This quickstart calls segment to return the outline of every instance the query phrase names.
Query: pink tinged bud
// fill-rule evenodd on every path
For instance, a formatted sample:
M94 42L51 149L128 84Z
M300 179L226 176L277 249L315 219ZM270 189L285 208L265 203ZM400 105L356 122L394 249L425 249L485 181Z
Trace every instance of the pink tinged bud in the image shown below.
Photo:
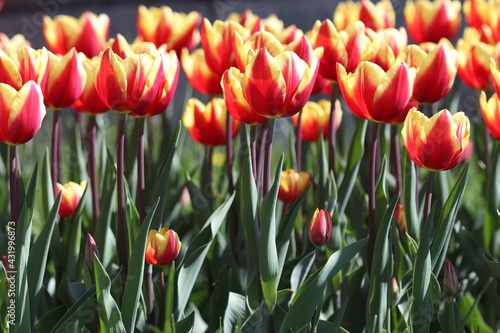
M309 239L315 246L319 246L323 245L329 241L331 237L332 231L332 220L331 216L328 211L325 211L321 209L316 209L309 226Z
M85 259L87 264L90 269L92 269L93 265L93 254L95 253L98 258L99 256L99 252L96 244L94 239L91 234L87 234L87 236L85 248Z
M455 270L450 260L446 260L445 270L444 277L444 285L443 289L445 294L451 296L455 296L458 294L459 288L459 283L457 275Z
M394 300L397 295L399 288L398 282L397 281L395 277L392 277L391 284L391 299Z

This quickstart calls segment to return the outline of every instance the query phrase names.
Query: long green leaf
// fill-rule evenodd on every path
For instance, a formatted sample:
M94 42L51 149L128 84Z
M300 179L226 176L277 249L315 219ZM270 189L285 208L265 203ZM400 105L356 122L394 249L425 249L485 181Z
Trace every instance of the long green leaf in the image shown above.
M16 257L15 266L8 269L16 272L15 279L16 290L15 291L15 301L16 311L14 332L29 332L31 320L28 284L28 272L27 265L29 257L29 250L31 238L31 219L27 220L27 209L26 204L24 204L20 213L16 231L16 242L15 246Z
M116 253L116 239L111 227L111 222L113 217L113 213L116 207L115 203L116 201L116 191L117 187L114 185L108 187L107 191L102 200L101 208L94 236L96 244L97 245L102 263L106 268L110 264ZM117 184L114 179L111 184Z
M41 194L44 217L47 219L53 206L54 201L53 186L52 182L51 173L49 153L48 147L46 147L44 156L42 164L40 182L41 180Z
M418 214L416 206L416 173L415 166L408 154L404 154L403 183L403 206L405 215L406 223L406 229L409 236L413 239L418 240L420 237L420 226L418 218Z
M352 258L366 246L367 241L366 239L351 244L331 255L325 265L308 279L297 292L292 301L292 305L284 320L280 329L280 332L298 331L308 325L328 283L343 267L349 263Z
M245 297L241 295L236 293L230 292L229 294L228 305L225 312L224 317L224 332L233 332L233 329L237 326L241 327L240 323L245 319L246 312L246 308Z

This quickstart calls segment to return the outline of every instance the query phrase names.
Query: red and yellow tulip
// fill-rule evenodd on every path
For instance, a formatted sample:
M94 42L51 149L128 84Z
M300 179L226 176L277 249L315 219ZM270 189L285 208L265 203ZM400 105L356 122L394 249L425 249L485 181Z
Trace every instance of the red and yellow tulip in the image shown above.
M0 31L0 50L1 50L6 53L5 54L9 55L12 53L17 52L23 48L27 46L31 47L31 43L25 39L24 35L20 34L17 34L10 38L4 33Z
M83 53L88 57L92 57L98 55L100 51L104 49L105 43L108 37L109 29L109 17L105 14L97 15L91 12L87 11L78 18L65 15L59 15L52 19L48 16L44 16L43 25L43 32L49 48L54 53L62 55L68 53L73 47L79 52Z
M407 29L409 34L413 40L417 43L429 42L438 43L440 39L445 38L451 40L456 34L460 26L461 20L461 2L453 0L437 0L433 1L425 0L418 0L415 2L411 0L406 3L404 10L404 15Z
M368 0L363 0L359 2L347 1L339 3L335 10L333 19L336 27L339 30L344 30L350 24L358 20L364 23L367 28L377 31L381 29L392 28L395 26L395 13L391 2L387 0L383 0L375 4Z
M345 101L352 112L357 116L361 118L377 122L389 123L394 119L400 117L402 113L407 111L406 106L412 94L415 75L415 69L409 68L406 63L402 62L396 63L386 72L379 66L370 62L361 62L356 69L355 73L347 74L346 70L341 64L337 64L339 86Z
M500 140L500 101L496 93L492 95L488 100L484 91L482 91L479 100L480 107L483 117L485 123L490 133L495 139Z
M463 5L463 10L467 24L471 27L481 30L484 25L491 27L492 24L495 18L498 18L498 12L500 7L500 1L496 0L466 0Z
M313 217L311 219L308 230L308 235L311 242L316 246L321 246L329 242L331 238L332 234L332 230L333 224L331 216L329 212L321 209L317 208L314 213Z
M96 81L96 76L99 65L99 57L94 57L92 58L86 58L84 64L85 69L87 73L87 77L85 83L83 91L79 98L74 102L72 106L75 110L89 114L93 115L103 113L110 109L102 102L99 96L95 87Z
M406 30L402 27L399 29L389 28L380 30L375 33L371 34L371 39L370 48L375 50L373 57L370 61L375 63L386 71L394 64L399 54L406 48L408 43Z
M40 128L43 119L46 113L46 109L43 102L43 97L41 89L34 81L28 81L18 90L4 83L0 83L0 142L12 145L16 145L23 144L31 140Z
M328 139L329 129L329 121L331 109L331 102L322 98L319 102L308 101L300 112L292 117L292 119L294 126L298 126L298 118L301 113L301 135L303 140L313 142L315 142L319 139L321 132L324 139ZM336 110L334 126L336 132L341 122L343 113L341 107L340 101L338 100L334 102Z
M139 38L144 41L153 43L158 47L164 44L168 45L168 50L174 50L179 56L183 48L187 48L190 52L199 43L200 39L199 29L201 22L201 14L197 12L193 11L187 14L182 12L174 12L169 6L155 7L148 8L143 5L139 5L137 15L137 25Z
M280 182L278 194L278 198L285 203L294 203L304 190L312 181L312 174L305 172L299 172L299 173L292 169L288 169L282 172Z
M418 165L429 170L435 171L448 170L454 167L461 162L464 153L469 143L470 127L469 120L462 111L452 115L448 110L444 109L429 118L415 108L411 108L405 120L402 132L403 140L403 144L406 148L411 159Z
M75 212L79 204L85 190L86 186L86 181L82 181L80 184L73 182L69 182L64 185L57 183L56 186L56 196L62 192L61 203L59 209L59 215L66 218L72 216Z
M188 50L184 49L181 56L182 66L189 82L195 90L203 94L217 95L222 93L221 80L221 76L211 70L206 61L204 51L203 49L198 49L190 54Z
M179 253L181 248L181 242L176 232L164 226L160 231L155 230L151 230L148 235L145 256L145 260L150 264L160 266L169 264L175 260Z
M188 130L191 136L196 142L212 147L226 144L226 128L227 110L224 100L220 98L212 98L205 106L202 102L195 98L191 98L188 102L182 120L183 124ZM232 119L232 134L234 138L238 132L240 126L239 122Z
M43 86L46 80L46 74L48 63L48 51L44 48L36 50L28 46L22 48L18 51L9 55L6 54L0 50L0 82L8 84L16 89L20 89L25 83L31 80L42 86Z

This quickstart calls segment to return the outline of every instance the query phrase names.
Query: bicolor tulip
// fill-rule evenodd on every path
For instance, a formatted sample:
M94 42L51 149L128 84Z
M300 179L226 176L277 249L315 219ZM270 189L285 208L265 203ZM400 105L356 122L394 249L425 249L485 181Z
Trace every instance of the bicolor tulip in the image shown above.
M332 234L332 229L333 225L332 218L329 212L321 209L317 208L314 213L309 224L308 233L310 241L316 246L321 246L329 242L331 238Z
M450 90L453 85L457 73L458 59L458 54L451 44L448 40L443 39L433 50L428 53L416 45L410 45L399 55L397 60L406 62L411 67L416 68L416 75L413 90L412 101L422 104L427 104L434 103L442 99Z
M286 51L274 57L264 48L256 51L246 67L244 74L237 70L233 70L223 80L230 80L229 85L233 86L232 90L241 90L244 97L253 110L262 116L269 118L276 118L292 116L301 110L310 96L318 72L319 62L315 57L310 66L296 54L290 51ZM254 52L250 49L249 53Z
M181 248L181 243L179 237L175 231L164 226L160 231L155 230L151 230L148 235L145 256L145 260L150 264L158 266L168 265L175 260L179 253Z
M106 112L109 108L102 102L99 96L95 87L96 81L96 77L97 71L99 67L99 57L94 57L92 58L86 58L84 62L84 67L86 71L87 75L84 88L82 93L78 99L74 102L72 106L75 110L86 113L92 115L98 114Z
M42 88L45 100L45 105L53 109L62 109L71 106L81 95L85 86L87 77L87 73L83 64L83 60L78 55L74 48L63 56L57 55L49 52L49 58L46 81Z
M411 0L406 3L404 10L404 16L409 35L416 43L431 42L438 43L440 39L445 38L451 40L456 34L460 26L461 20L461 2L453 0L437 0L433 1L425 0L418 0L414 2Z
M238 34L245 40L249 38L249 33L245 28L235 21L224 21L216 20L213 25L205 18L202 25L201 32L201 38L202 46L205 52L206 61L208 65L216 74L221 75L232 66L236 66L234 51L234 40Z
M324 139L328 139L329 129L329 121L331 109L331 102L322 98L319 102L308 101L300 112L292 117L292 119L294 126L298 126L298 118L301 113L301 135L303 140L311 142L315 142L319 139L321 132ZM336 116L334 124L336 132L341 122L343 113L341 107L340 100L335 101Z
M124 59L108 48L100 57L100 65L96 77L96 89L99 96L105 105L110 109L120 112L127 113L132 111L144 109L158 98L158 94L165 87L165 80L164 55L133 54Z
M31 47L31 43L25 39L24 35L20 34L17 34L10 38L4 33L0 31L0 50L1 50L6 53L5 54L9 55L12 53L17 52L22 49L22 48L27 46Z
M370 61L375 63L381 67L386 71L394 64L398 55L406 48L408 43L406 30L402 27L399 29L389 28L380 30L372 34L371 39L370 47L376 50L373 57Z
M212 98L205 106L202 102L195 98L191 98L188 102L182 120L183 124L188 130L191 136L196 142L212 147L226 144L226 126L227 110L224 100L220 98ZM232 122L232 133L234 139L239 130L240 124L233 119Z
M187 14L182 12L174 12L169 6L155 7L148 8L143 5L139 5L137 15L137 26L139 38L144 41L153 43L158 47L164 44L168 45L168 50L174 50L179 56L183 48L187 48L190 52L199 43L200 39L199 29L201 22L201 14L197 12L193 11Z
M0 82L8 84L16 89L20 89L25 83L31 80L42 86L45 85L48 62L48 51L44 48L37 50L27 46L14 53L8 55L1 51L0 52Z
M463 10L467 24L471 27L481 30L484 25L490 26L493 20L498 13L500 2L497 0L466 0L463 5Z
M305 172L297 172L292 169L288 169L283 171L281 175L279 189L278 194L278 198L285 203L294 203L301 194L305 189L312 181L312 174Z
M164 81L163 86L161 86L157 96L151 103L141 108L136 108L128 115L135 117L148 117L160 114L165 111L173 99L177 86L180 69L180 65L176 54L173 50L168 53L158 56L162 63L161 67L164 74Z
M56 186L56 196L62 193L61 199L61 203L59 209L59 215L66 218L72 216L75 212L80 202L86 187L86 181L82 181L80 184L73 182L69 182L64 185L57 183Z
M357 116L361 118L377 122L389 123L394 119L400 117L402 113L407 111L406 106L412 94L415 74L415 69L409 68L406 63L400 62L395 64L386 72L379 66L370 62L361 62L356 69L355 73L347 74L346 70L341 64L337 64L337 69L340 89L345 101L352 112Z
M370 39L366 34L365 27L363 23L359 21L352 23L344 30L338 31L330 20L322 21L316 21L312 31L309 33L308 38L314 48L323 47L324 51L320 61L320 67L319 72L322 77L331 81L338 81L337 77L336 64L340 63L346 68L347 72L353 72L360 61L372 59L374 54L368 47Z
M40 87L33 81L28 81L18 90L4 83L0 83L0 142L12 145L16 145L23 144L31 140L40 128L43 119L46 114L46 109L43 102L43 95Z
M48 16L44 16L43 23L43 32L49 48L54 53L63 55L69 52L73 47L79 52L83 53L88 57L92 57L98 55L100 51L104 49L105 43L108 37L109 29L109 17L105 14L97 15L91 12L87 11L78 18L65 15L59 15L52 19Z
M236 66L243 73L247 64L254 52L248 52L251 51L255 51L260 49L266 47L267 51L273 56L275 56L283 52L284 48L282 44L275 36L270 33L266 31L259 31L252 34L248 40L244 41L242 36L238 35L235 36L234 45L235 43L235 52Z
M480 95L479 101L480 107L484 121L489 132L496 140L500 140L500 101L496 93L492 95L488 100L486 94L483 90Z
M189 54L189 50L184 49L181 56L182 66L189 82L195 90L203 94L217 95L222 93L221 80L221 75L216 74L215 72L211 70L206 61L204 51L203 49L198 49Z
M106 48L110 48L123 59L131 55L144 53L152 55L161 54L167 53L167 46L168 45L164 44L158 47L154 43L143 41L137 38L131 45L122 34L118 34L113 38L111 38L107 41Z
M500 94L500 71L497 67L497 63L492 59L490 57L490 70L493 86L497 94Z
M368 0L363 0L359 2L345 1L347 2L340 2L337 6L334 13L334 21L335 25L338 30L344 30L350 24L358 20L364 23L367 28L377 31L381 29L392 28L395 26L395 13L391 3L389 0L383 0L375 4Z
M452 115L448 110L444 109L429 118L415 108L411 108L405 120L402 132L403 140L403 144L407 150L409 155L413 162L422 167L432 171L448 170L454 167L461 162L464 153L469 143L470 125L469 120L462 111Z
M493 46L479 41L479 33L475 30L471 28L466 28L464 32L463 39L460 39L457 44L457 49L459 57L458 66L458 73L463 82L468 86L474 89L489 90L493 89L490 66L490 57L496 62L500 62L500 44Z

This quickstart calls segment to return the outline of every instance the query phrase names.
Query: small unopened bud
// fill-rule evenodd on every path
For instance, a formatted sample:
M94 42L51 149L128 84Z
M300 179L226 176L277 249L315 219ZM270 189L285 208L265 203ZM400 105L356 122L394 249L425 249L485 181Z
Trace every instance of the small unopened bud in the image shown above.
M397 281L395 277L392 277L391 286L391 299L394 300L398 292L399 288L398 282Z
M330 240L332 233L332 219L328 211L325 211L317 208L310 222L309 227L309 238L312 243L316 246L320 246L326 243Z
M88 266L92 271L93 267L93 254L95 253L98 258L99 254L97 246L93 237L88 232L87 236L85 248L85 259Z
M459 288L459 283L457 275L455 270L450 260L446 260L446 263L444 277L444 293L447 295L451 296L455 296L458 294Z
M405 234L406 232L406 222L405 213L402 205L400 204L398 204L395 209L394 213L394 217L396 220L400 228L402 233Z

